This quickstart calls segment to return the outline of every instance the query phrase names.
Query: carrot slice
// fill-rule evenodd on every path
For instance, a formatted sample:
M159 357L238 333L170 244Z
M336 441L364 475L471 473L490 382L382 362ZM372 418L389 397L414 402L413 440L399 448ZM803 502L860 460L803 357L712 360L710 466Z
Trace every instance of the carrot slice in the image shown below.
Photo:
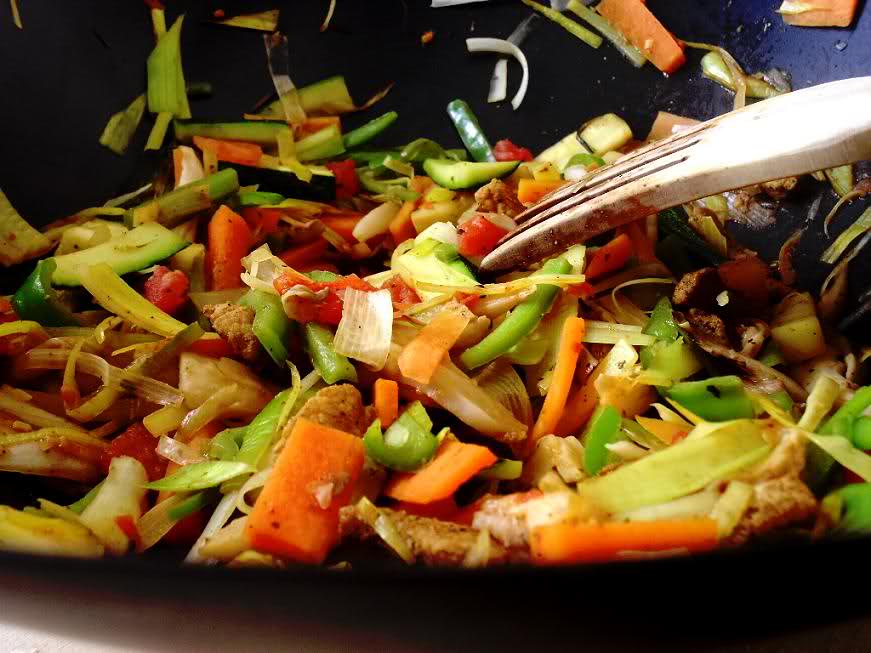
M351 243L356 242L356 238L353 235L353 229L362 217L362 213L352 212L338 213L321 216L319 219L325 226L334 231Z
M598 278L622 268L633 254L632 240L624 233L616 237L594 252L584 271L585 276L588 281Z
M699 124L699 120L694 119L663 111L659 111L653 123L646 139L648 141L654 141L666 138L671 136L682 128L686 128L694 125Z
M247 531L253 547L257 550L308 563L320 564L339 539L338 526L340 508L348 504L364 462L364 447L361 439L350 434L300 418L296 423L249 517Z
M386 487L385 495L398 500L419 504L427 504L448 498L463 484L480 471L494 464L498 459L490 450L482 446L462 443L452 439L446 439L439 448L434 459L414 473L401 473L394 476Z
M228 141L198 136L193 136L193 143L202 150L213 152L218 160L245 165L256 166L259 162L263 155L262 149L258 144L233 141Z
M210 220L208 227L208 235L207 268L210 273L212 290L217 290L241 287L242 283L240 276L243 270L241 259L247 254L251 246L252 235L249 227L243 218L225 205L221 205Z
M373 388L373 403L377 416L380 421L382 428L385 428L394 422L398 415L399 388L397 382L389 379L378 378L375 382Z
M642 227L639 221L635 221L623 226L623 230L632 242L632 246L639 263L648 263L657 261L654 245Z
M404 347L398 359L398 367L403 376L424 384L428 383L444 358L468 324L472 315L470 311L463 306L453 305L445 308L428 324L424 326L415 338Z
M686 60L682 46L645 5L642 0L603 0L598 6L599 13L617 29L651 61L657 68L666 73L672 73L682 66Z
M827 26L848 27L853 21L858 4L858 0L814 0L808 3L813 9L795 14L782 14L783 21L794 26L823 27Z
M517 195L519 201L524 204L533 204L549 193L566 184L564 180L550 181L538 181L531 179L522 179L519 181Z
M289 266L296 269L308 262L319 259L326 251L328 245L327 241L319 237L313 241L292 247L279 254L279 258Z
M324 116L322 117L311 117L302 122L295 130L295 138L299 140L307 136L315 133L330 126L334 125L341 128L340 116Z
M565 320L561 334L556 363L545 400L528 442L528 448L530 452L539 438L554 432L562 414L570 391L576 368L578 358L583 346L581 342L585 331L585 323L583 319L578 317L570 317Z
M553 524L534 529L531 534L530 543L533 561L539 564L554 564L606 562L619 559L621 552L648 552L684 549L690 552L698 552L714 549L717 545L717 526L713 518L692 519L667 521Z
M669 422L661 419L636 416L636 421L645 429L667 444L671 444L683 438L689 433L689 429L673 422Z
M417 203L416 201L405 201L390 223L389 230L393 238L395 244L397 245L416 236L416 230L411 219L411 215L415 208Z

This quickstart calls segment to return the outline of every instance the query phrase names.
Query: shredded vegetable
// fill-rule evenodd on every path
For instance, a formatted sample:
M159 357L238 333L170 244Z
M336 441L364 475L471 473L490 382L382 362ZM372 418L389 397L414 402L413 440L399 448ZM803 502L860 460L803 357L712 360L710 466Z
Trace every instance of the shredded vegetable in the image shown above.
M515 58L521 66L523 72L520 86L511 101L512 107L516 110L522 103L525 96L529 80L529 70L526 58L522 51L515 45L509 41L500 39L490 38L470 38L466 40L466 45L469 52L489 52L511 56Z

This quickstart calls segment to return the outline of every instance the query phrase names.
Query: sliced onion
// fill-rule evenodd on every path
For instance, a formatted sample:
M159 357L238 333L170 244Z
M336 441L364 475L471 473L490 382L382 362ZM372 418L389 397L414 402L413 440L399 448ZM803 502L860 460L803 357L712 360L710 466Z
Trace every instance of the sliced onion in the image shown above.
M272 471L271 466L254 474L248 478L239 490L235 506L239 510L245 514L250 514L253 509L253 504L248 504L246 498L248 493L261 489L266 483Z
M435 222L428 227L415 238L415 245L425 240L430 239L458 247L458 235L456 227L451 222Z
M512 231L517 228L517 223L510 217L504 214L496 212L490 212L484 213L478 212L476 215L484 218L491 223L507 231Z
M507 94L507 85L508 63L507 59L503 58L497 61L491 78L487 100L488 103L492 103L499 102L505 99Z
M264 244L253 251L241 261L245 270L241 275L242 281L251 288L273 294L277 294L273 284L276 278L290 268L280 259L273 255L268 245Z
M178 440L162 435L159 439L156 449L156 453L160 456L170 461L179 465L185 465L200 462L205 462L208 458L190 446Z
M513 56L520 64L523 72L521 83L515 95L511 101L512 106L515 110L519 107L523 100L527 91L529 76L529 70L526 58L522 51L515 45L508 40L491 38L470 38L466 40L467 50L470 52L491 52L500 54Z
M374 208L361 218L354 227L352 234L361 243L366 241L376 236L386 233L391 222L398 212L400 208L399 204L392 202L386 202Z
M169 513L186 499L183 495L176 494L160 502L139 518L136 523L139 536L139 540L136 551L141 552L153 546L158 542L175 526L177 520L171 518Z
M225 416L237 400L239 392L239 387L236 384L222 387L211 395L198 407L188 413L177 432L176 437L182 443L189 441L194 435L198 431L211 421L219 419Z
M102 378L104 388L108 387L126 391L146 401L162 405L178 405L185 399L179 390L165 383L111 365L103 359L93 354L80 353L77 362L77 371ZM68 350L49 350L40 349L29 351L19 359L22 370L52 369L64 369L70 353Z
M294 125L301 124L306 118L306 114L301 105L298 92L289 75L289 50L287 37L279 32L263 35L270 75L279 98L286 121Z
M512 365L500 358L483 369L474 379L478 386L492 396L501 404L510 410L519 421L527 425L531 425L533 421L533 411L528 393L522 380Z
M390 353L393 319L393 311L392 298L389 290L381 290L373 292L360 291L350 288L345 291L343 313L334 338L334 348L336 352L365 363L377 370L383 369Z
M176 178L175 188L201 180L205 177L204 169L194 149L188 146L178 146L173 152L173 161L176 168L175 172Z
M239 494L239 491L234 491L224 496L215 509L201 534L185 558L185 563L201 563L207 560L201 555L200 551L205 542L224 526L230 519L236 511L236 505Z

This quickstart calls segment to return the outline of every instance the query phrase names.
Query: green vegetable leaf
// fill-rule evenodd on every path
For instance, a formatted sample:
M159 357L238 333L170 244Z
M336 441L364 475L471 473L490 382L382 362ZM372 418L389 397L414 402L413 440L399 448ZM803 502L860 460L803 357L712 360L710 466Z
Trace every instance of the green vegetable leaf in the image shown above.
M148 483L144 486L149 489L171 491L175 492L200 490L216 486L228 480L245 473L254 471L253 467L247 463L226 461L211 461L186 465L171 475L159 480Z

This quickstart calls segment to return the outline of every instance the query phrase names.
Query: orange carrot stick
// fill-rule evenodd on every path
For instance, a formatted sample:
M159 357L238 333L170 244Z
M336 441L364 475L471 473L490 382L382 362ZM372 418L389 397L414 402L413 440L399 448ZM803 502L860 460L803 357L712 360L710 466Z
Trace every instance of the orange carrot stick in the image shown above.
M464 483L480 471L494 464L498 459L490 450L482 446L462 443L452 439L446 439L439 448L434 459L416 472L396 474L387 485L384 494L397 500L420 504L427 504L448 498Z
M606 562L620 558L620 552L646 552L684 549L690 552L699 552L714 549L717 545L717 526L714 520L707 518L666 521L589 523L565 523L548 525L534 529L531 534L530 543L533 561L539 564L554 564Z
M352 212L338 213L321 216L319 219L325 226L339 234L347 241L353 243L357 241L353 234L353 229L362 217L362 213Z
M251 246L252 233L244 219L225 205L221 205L210 220L208 227L208 235L207 268L210 273L212 290L217 290L242 287L242 282L240 276L243 270L241 260L248 252Z
M313 241L292 247L279 254L279 258L289 266L295 269L307 263L320 258L326 251L328 243L323 238L319 237Z
M441 362L467 326L472 316L471 312L460 304L446 307L428 324L424 326L415 338L404 347L398 359L398 366L402 375L423 384L428 383Z
M562 436L578 433L594 412L598 404L599 396L595 386L595 381L602 372L601 364L593 370L582 384L567 398L563 412L554 430L555 434Z
M546 435L553 433L563 412L570 391L576 368L578 358L583 346L581 342L585 331L585 324L583 319L578 317L570 317L565 320L561 334L556 363L545 400L528 442L528 450L532 451L537 440Z
M193 143L203 151L209 151L213 152L218 160L235 163L242 165L249 165L253 166L258 164L263 154L262 148L258 144L221 140L198 136L193 136Z
M417 203L416 201L405 201L390 223L389 230L393 238L395 244L397 245L409 239L413 239L416 235L416 231L412 222L411 215L415 208Z
M683 129L697 124L701 121L694 119L663 111L659 111L652 125L647 137L646 141L654 141L666 138Z
M274 554L297 561L317 564L322 562L339 538L338 528L339 510L349 502L364 461L364 447L361 439L353 435L300 418L296 423L248 519L247 532L254 548L259 551Z
M616 237L594 252L584 271L587 281L596 279L622 268L633 254L632 240L625 233Z
M389 379L378 378L375 382L373 388L373 402L376 413L381 424L382 428L386 428L395 421L398 415L399 388L397 382Z
M322 117L312 117L308 118L295 128L295 138L299 140L318 131L333 125L341 127L340 116L324 116Z
M660 70L667 73L672 73L682 66L686 60L682 46L645 5L643 0L603 0L598 6L599 13L617 29L651 61Z
M517 195L519 201L524 204L531 204L536 202L549 193L566 184L567 182L561 180L551 181L537 181L533 179L522 179L519 181Z
M648 263L655 262L657 259L653 242L648 237L645 229L643 229L639 220L625 225L625 232L631 240L634 251L639 263Z

